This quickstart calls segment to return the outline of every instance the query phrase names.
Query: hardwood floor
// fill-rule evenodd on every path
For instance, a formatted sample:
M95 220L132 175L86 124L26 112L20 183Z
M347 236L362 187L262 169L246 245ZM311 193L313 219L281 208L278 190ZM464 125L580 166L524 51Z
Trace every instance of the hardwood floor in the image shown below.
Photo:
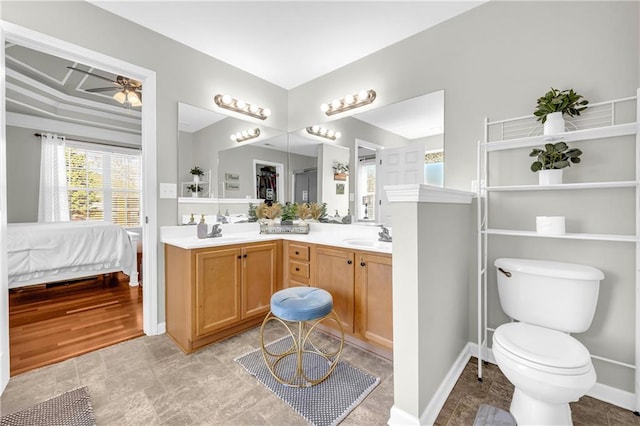
M126 276L120 273L113 282L97 279L81 281L70 284L43 286L31 286L9 291L9 320L11 376L54 363L143 335L142 328L142 286L130 287Z

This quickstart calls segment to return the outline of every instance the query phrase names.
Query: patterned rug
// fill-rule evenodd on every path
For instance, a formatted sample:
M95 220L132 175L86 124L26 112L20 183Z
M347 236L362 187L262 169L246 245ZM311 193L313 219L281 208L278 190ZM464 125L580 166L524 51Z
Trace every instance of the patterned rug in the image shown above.
M252 375L310 423L316 426L326 426L337 425L356 407L360 404L375 387L380 383L380 379L363 372L344 361L340 361L331 375L326 380L315 386L303 388L290 387L281 384L273 378L266 366L260 348L234 359L240 364ZM305 360L305 370L312 371L322 370L324 367L320 365L323 360L319 357L311 357ZM290 346L291 338L286 337L266 345L273 352ZM291 364L291 368L295 368L295 364Z
M6 415L0 418L0 426L92 426L96 424L92 408L88 391L86 387L81 387L50 399L25 410Z

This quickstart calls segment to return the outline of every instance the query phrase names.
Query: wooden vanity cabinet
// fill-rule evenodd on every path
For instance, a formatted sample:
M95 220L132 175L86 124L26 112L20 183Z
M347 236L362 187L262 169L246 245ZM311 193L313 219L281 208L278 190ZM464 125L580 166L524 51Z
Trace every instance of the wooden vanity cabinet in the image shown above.
M356 252L355 285L355 302L356 334L366 341L372 342L385 348L392 349L393 345L393 319L392 296L392 260L390 255L380 255L368 252Z
M326 246L318 246L316 250L315 263L316 275L315 286L326 290L332 295L334 308L340 319L345 333L354 333L354 274L355 266L354 264L355 254L352 250L348 250Z
M390 356L393 338L392 305L392 262L391 255L362 251L357 251L326 246L317 246L315 260L315 286L329 291L332 295L335 309L340 318L345 332L352 343L378 352L384 356ZM382 352L376 351L376 348L383 348Z
M281 241L271 241L259 243L187 250L169 245L165 245L166 316L167 332L178 344L184 352L189 353L199 348L250 328L260 323L269 310L271 296L278 288L281 265L279 254L281 247Z
M283 257L285 261L284 274L284 287L307 286L313 285L312 274L312 267L311 260L315 245L291 241L285 241L283 248Z

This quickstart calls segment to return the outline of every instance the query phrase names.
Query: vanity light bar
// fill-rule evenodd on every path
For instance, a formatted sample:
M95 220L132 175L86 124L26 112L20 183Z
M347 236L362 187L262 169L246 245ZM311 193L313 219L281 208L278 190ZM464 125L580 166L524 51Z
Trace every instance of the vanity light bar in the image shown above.
M306 128L307 133L335 141L341 137L341 132L334 131L318 125L314 125Z
M250 104L238 99L236 99L228 95L217 94L214 98L214 102L220 107L239 113L243 114L262 120L264 120L271 115L270 109L261 107L255 104Z
M235 133L230 135L230 139L238 143L246 141L257 137L260 136L260 129L258 128L254 128L250 129L244 130L243 131Z
M362 90L354 95L348 95L341 99L334 99L330 104L324 103L321 106L321 111L329 116L347 111L359 107L370 104L376 99L376 92L372 89L367 90Z

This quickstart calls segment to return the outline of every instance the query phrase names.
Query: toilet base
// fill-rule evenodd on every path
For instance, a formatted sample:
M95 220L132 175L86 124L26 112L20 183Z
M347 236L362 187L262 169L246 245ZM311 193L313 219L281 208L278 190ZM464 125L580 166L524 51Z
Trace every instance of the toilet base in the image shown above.
M510 408L510 412L515 418L519 426L534 425L572 425L571 411L568 403L556 404L547 403L530 397L519 389L515 388Z

